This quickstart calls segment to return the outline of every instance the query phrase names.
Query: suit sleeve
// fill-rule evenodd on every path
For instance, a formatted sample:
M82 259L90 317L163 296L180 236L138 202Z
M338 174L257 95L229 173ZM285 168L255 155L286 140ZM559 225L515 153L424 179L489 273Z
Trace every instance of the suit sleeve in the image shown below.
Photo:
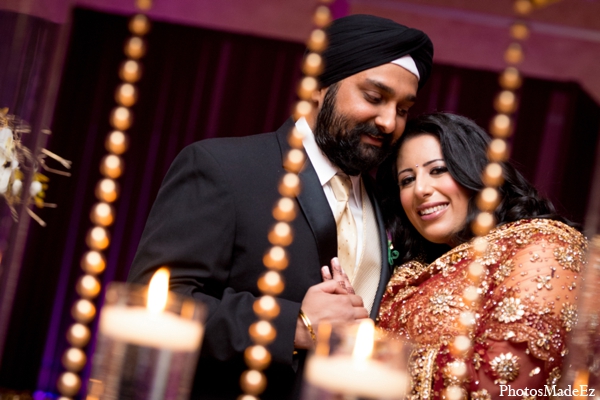
M220 361L241 360L244 349L251 344L248 332L249 325L257 320L251 308L256 297L248 291L236 291L229 285L229 277L235 253L236 211L230 183L215 157L199 142L187 147L176 157L167 174L148 218L129 276L129 281L147 283L157 268L166 265L171 269L170 289L202 301L209 309L201 357ZM292 365L293 340L298 312L300 304L283 299L278 302L282 310L275 322L278 337L270 347L274 362ZM262 268L262 265L248 265L247 268Z

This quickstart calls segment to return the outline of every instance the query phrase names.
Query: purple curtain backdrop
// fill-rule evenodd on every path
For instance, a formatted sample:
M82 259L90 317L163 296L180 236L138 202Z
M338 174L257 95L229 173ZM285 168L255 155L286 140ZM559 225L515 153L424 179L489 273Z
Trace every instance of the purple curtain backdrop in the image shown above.
M62 72L61 63L68 32L63 26L38 18L7 11L0 11L0 81L0 107L7 107L9 112L26 121L30 128L28 133L21 135L21 142L37 156L37 150L45 145L47 137L41 130L49 127L56 93ZM17 292L17 283L19 279L29 226L28 209L21 204L14 204L14 214L19 217L14 220L10 209L1 198L0 203L0 251L2 264L0 268L0 360L4 360L8 336L12 334L13 327L10 323ZM24 173L23 186L27 188L32 177L31 160L21 160L20 169ZM13 347L7 350L15 352Z
M103 285L114 280L125 280L150 208L166 171L176 154L187 144L204 138L247 135L274 130L284 122L295 99L295 86L300 74L299 68L304 49L302 44L155 22L148 38L148 54L143 60L144 74L139 86L140 100L133 109L135 118L130 134L131 146L125 157L125 173L121 179L121 195L116 204L117 220L112 229L112 243L106 254L108 265L102 279ZM32 226L30 233L7 349L0 372L0 387L55 392L55 382L61 370L60 358L67 345L64 335L72 320L68 311L76 298L74 287L80 274L79 261L86 248L83 237L90 226L88 214L95 201L94 186L101 177L97 167L104 152L104 139L109 131L108 116L114 106L113 93L119 81L117 73L124 40L128 37L127 18L77 8L75 12L68 56L56 110L49 149L74 162L73 176L69 178L51 176L48 201L60 204L58 209L41 210L40 214L48 224L47 228ZM513 158L527 177L542 189L566 215L579 222L584 218L600 121L600 108L575 84L526 79L521 92L521 106L513 139ZM467 115L486 128L493 114L492 103L498 89L497 72L472 70L445 65L435 65L430 82L421 91L412 115L432 110L449 111Z

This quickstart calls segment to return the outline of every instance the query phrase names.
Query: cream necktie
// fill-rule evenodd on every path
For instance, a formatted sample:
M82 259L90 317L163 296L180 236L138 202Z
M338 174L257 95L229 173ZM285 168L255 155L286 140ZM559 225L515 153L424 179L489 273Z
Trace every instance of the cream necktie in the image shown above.
M336 222L337 228L338 256L341 265L351 281L353 280L356 263L357 237L357 227L353 216L349 207L349 196L352 184L348 176L336 175L330 180L330 184L337 202L334 217Z

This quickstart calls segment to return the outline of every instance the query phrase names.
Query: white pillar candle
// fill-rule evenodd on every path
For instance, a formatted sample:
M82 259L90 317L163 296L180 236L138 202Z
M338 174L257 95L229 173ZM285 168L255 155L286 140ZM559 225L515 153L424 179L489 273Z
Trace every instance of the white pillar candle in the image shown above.
M399 399L404 397L408 382L408 376L400 370L394 369L383 363L372 359L356 360L347 355L322 356L314 355L307 361L306 374L306 379L310 384L333 393L380 399Z
M150 400L179 399L188 398L198 358L198 354L204 330L203 319L205 312L205 307L194 299L174 293L169 292L169 271L165 268L160 268L153 276L147 289L140 285L130 285L123 283L111 283L107 289L106 302L100 311L98 344L91 379L98 381L101 385L90 385L89 397L118 399L131 396L134 391L137 397Z
M373 358L373 352L375 341L375 328L372 320L367 319L360 322L355 333L355 339L351 349L352 353L348 354L350 350L348 344L352 343L352 329L345 330L347 345L334 349L332 355L329 343L331 330L327 329L318 339L316 352L307 360L306 375L307 382L314 386L332 393L363 397L382 399L403 399L408 383L408 376L404 371L391 364Z
M153 276L149 284L147 302L146 307L118 305L106 305L101 312L99 327L101 333L116 340L141 346L153 347L165 350L188 352L196 351L199 347L203 332L201 322L184 318L178 315L164 311L168 298L168 289L170 274L167 268L160 268Z
M116 340L136 345L152 347L168 350L189 352L196 351L200 344L203 332L202 325L197 321L186 319L172 313L166 312L155 313L142 306L104 306L100 316L99 329L101 333Z

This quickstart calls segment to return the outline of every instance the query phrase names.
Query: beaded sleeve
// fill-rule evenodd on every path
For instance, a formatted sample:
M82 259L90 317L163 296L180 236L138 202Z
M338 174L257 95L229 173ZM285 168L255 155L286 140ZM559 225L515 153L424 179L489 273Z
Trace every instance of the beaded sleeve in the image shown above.
M576 302L581 270L585 263L586 241L579 232L557 221L539 219L518 221L497 228L488 235L489 246L482 260L488 271L479 288L481 301L472 309L462 301L462 293L469 283L466 277L466 268L474 260L470 242L458 246L428 266L413 261L397 268L389 284L380 309L379 326L396 334L413 340L418 345L412 359L413 399L440 398L446 386L460 384L472 399L496 398L504 388L543 388L544 384L550 386L558 380L562 357L566 354L566 336L576 322ZM457 383L447 366L453 359L448 343L459 333L454 322L463 310L476 311L477 319L472 334L475 349L469 358L469 375Z

